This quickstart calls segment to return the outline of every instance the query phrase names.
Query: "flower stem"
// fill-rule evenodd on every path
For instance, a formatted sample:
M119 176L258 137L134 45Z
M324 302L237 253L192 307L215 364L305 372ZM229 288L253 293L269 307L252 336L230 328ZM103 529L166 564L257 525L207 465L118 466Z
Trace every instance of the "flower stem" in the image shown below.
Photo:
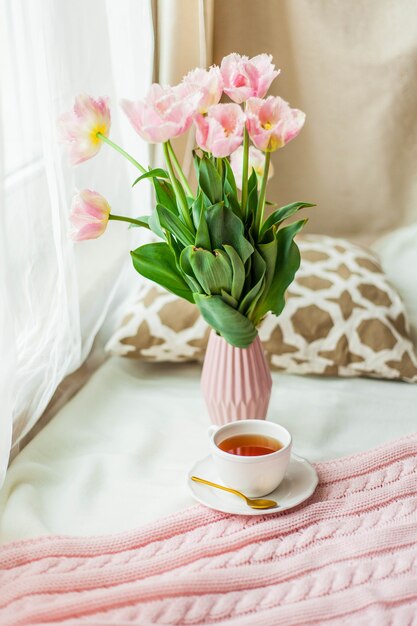
M141 165L129 154L127 152L104 135L98 131L97 135L100 139L121 154L127 159L138 169L143 173L146 173L147 170Z
M187 202L184 190L177 178L176 178L170 156L168 142L163 142L163 149L166 162L171 182L178 201L180 210L182 214L185 224L190 228L193 233L195 232L195 228L190 216Z
M170 156L180 179L184 187L187 194L191 197L193 197L193 194L186 177L183 171L172 146L169 140L167 142Z
M266 194L266 188L270 163L271 153L266 151L265 156L265 162L263 175L261 185L258 203L256 218L256 231L260 232L263 222L265 204Z
M246 215L246 209L248 186L248 173L249 151L249 136L247 130L245 126L244 132L243 153L242 181L242 188L241 201L242 215Z
M125 216L110 214L109 216L109 220L128 222L137 226L146 227L144 228L150 229L149 225L146 222L139 219L130 218Z

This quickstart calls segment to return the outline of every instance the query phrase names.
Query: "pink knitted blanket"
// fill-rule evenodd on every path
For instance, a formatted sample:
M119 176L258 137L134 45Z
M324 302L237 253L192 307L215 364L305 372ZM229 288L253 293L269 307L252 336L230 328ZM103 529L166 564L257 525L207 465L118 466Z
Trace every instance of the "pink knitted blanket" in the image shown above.
M48 537L6 545L0 552L0 624L10 626L47 624L74 625L176 625L215 624L240 626L302 624L403 626L417 623L417 434L365 453L317 465L320 481L317 491L309 501L293 510L274 515L248 518L217 513L198 506L130 534L92 538Z

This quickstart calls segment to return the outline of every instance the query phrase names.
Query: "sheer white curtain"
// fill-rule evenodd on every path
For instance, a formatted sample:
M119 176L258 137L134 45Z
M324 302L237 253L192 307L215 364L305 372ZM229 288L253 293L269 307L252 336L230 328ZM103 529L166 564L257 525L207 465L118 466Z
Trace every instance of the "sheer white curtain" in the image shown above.
M83 92L96 96L109 95L112 107L112 126L110 137L146 165L149 160L147 147L131 130L118 105L120 97L135 99L144 95L151 81L153 68L153 38L150 0L70 0L0 0L0 369L0 486L6 469L12 440L14 445L24 436L43 412L60 381L84 360L115 296L123 289L121 278L128 269L128 251L137 233L113 222L101 240L74 245L68 238L68 215L73 189L88 187L104 194L116 213L139 215L149 211L149 185L129 188L136 171L106 145L97 157L72 169L57 142L56 121L59 114L71 107L76 94Z

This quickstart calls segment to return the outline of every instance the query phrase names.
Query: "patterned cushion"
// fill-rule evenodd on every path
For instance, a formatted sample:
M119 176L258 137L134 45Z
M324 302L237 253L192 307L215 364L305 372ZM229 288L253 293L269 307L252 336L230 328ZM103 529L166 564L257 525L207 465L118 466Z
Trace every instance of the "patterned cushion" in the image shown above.
M342 376L368 376L417 382L417 360L410 338L403 305L398 295L389 284L374 255L365 249L344 240L310 234L298 240L302 258L301 267L287 293L287 304L280 318L268 314L260 327L259 332L272 369L291 373ZM108 343L107 348L111 353L152 361L186 361L203 359L209 330L196 307L148 282L142 282L133 302L129 302L127 313L120 327Z

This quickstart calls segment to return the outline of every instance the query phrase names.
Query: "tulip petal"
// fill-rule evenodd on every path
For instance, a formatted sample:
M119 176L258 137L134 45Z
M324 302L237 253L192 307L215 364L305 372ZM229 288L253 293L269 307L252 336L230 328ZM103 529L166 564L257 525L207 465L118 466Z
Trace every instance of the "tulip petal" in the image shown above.
M210 107L206 116L198 115L194 120L196 127L196 141L200 148L207 152L211 152L216 157L222 158L228 156L241 145L243 138L243 133L245 118L241 108L237 104L231 103L219 104Z
M220 68L224 85L224 92L235 102L239 104L246 101L251 97L264 97L268 90L272 82L279 74L279 70L275 70L271 55L263 54L258 55L250 59L246 56L233 53L226 56L222 61Z
M305 120L305 114L297 109L292 109L285 100L279 97L270 96L264 100L256 98L252 98L248 100L246 109L247 117L246 126L251 139L255 146L262 151L272 152L284 146L297 136L303 127Z
M72 239L76 241L97 238L105 231L109 219L110 211L110 206L104 197L100 194L88 189L84 189L73 197L71 211L69 219L73 228L70 234Z
M121 105L135 131L146 141L150 143L163 143L184 133L191 125L201 99L201 93L184 84L173 87L163 87L158 84L153 84L145 98L136 102L122 100Z
M208 70L197 68L189 72L184 78L182 82L188 89L188 93L194 92L199 94L199 98L197 106L198 112L203 114L207 112L210 107L219 103L223 90L223 81L220 70L217 66L213 66Z
M76 97L72 111L64 113L58 120L58 130L60 141L66 144L69 150L70 159L73 164L78 164L93 157L101 149L102 142L96 133L108 136L110 128L111 122L110 112L107 98L99 98L96 100L86 94L81 94Z

